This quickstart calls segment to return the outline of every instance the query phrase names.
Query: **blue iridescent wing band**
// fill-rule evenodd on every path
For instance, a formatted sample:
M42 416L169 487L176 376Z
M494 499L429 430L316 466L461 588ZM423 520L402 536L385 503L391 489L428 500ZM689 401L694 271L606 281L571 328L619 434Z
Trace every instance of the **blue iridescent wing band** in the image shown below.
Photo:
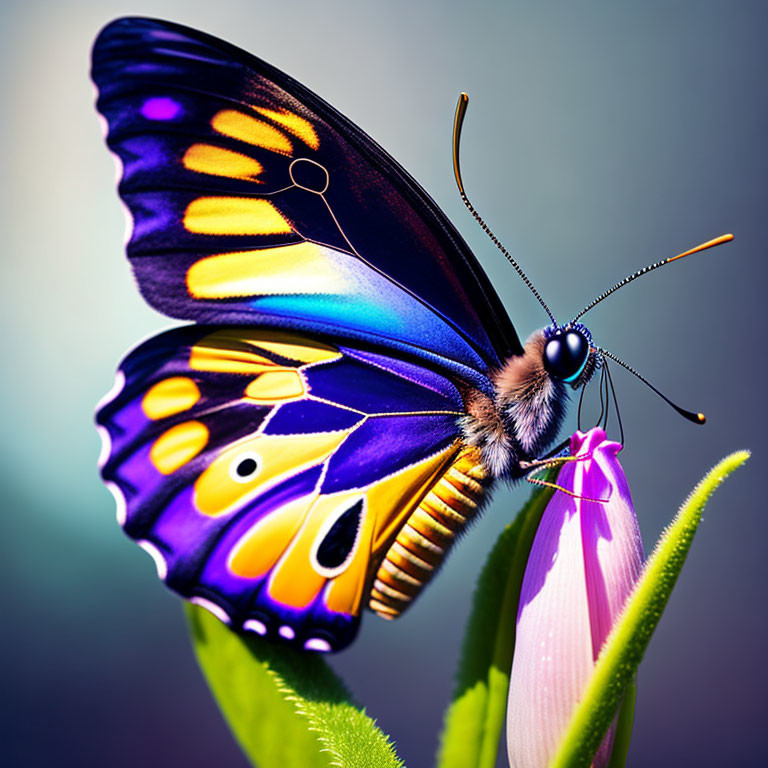
M281 331L195 325L164 332L131 352L118 369L118 385L96 415L104 443L102 475L118 501L118 517L126 532L153 557L162 580L181 595L208 608L232 626L314 650L338 650L352 641L366 603L386 616L396 615L418 573L419 562L431 572L431 552L420 550L448 532L435 511L430 529L422 529L413 512L454 463L462 448L456 419L465 413L462 395L448 378L415 364L356 347ZM470 490L459 491L457 471L441 493L457 510L465 508ZM399 567L389 554L397 538L408 561ZM435 509L446 505L433 495ZM378 567L389 556L385 571ZM464 485L478 485L467 477Z
M108 144L124 167L119 191L133 219L127 250L142 293L152 306L169 315L205 323L267 325L361 340L410 354L455 373L488 392L487 371L511 353L520 353L520 342L496 294L460 235L416 182L372 140L322 100L284 74L239 49L200 32L163 22L144 19L121 19L104 28L94 47L92 76L99 90L98 106L108 125Z

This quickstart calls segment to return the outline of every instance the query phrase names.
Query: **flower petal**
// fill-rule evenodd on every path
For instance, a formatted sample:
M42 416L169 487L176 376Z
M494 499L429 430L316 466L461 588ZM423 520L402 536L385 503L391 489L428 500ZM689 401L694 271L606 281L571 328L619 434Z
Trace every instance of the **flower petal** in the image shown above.
M581 498L557 491L546 508L534 541L523 582L518 613L515 651L511 675L507 725L509 760L513 768L544 768L553 756L573 711L591 675L598 652L639 573L643 558L642 545L627 484L616 457L621 445L606 440L604 431L596 427L585 434L578 432L572 437L571 452L578 460L565 463L556 482ZM610 754L610 742L598 757Z
M507 718L509 763L515 768L540 768L548 763L557 746L560 735L569 719L573 703L583 688L592 668L593 657L579 518L574 514L572 498L557 492L544 512L531 552L522 586L513 664L511 675Z
M589 432L580 446L574 451L574 455L583 456L591 454L592 458L581 462L573 462L566 468L573 471L575 493L585 497L595 499L607 499L606 503L597 503L583 499L574 499L581 520L582 538L594 660L596 658L614 622L639 576L644 558L643 545L626 478L617 458L621 444L606 440L603 430L596 428ZM581 433L576 432L571 445L580 439Z

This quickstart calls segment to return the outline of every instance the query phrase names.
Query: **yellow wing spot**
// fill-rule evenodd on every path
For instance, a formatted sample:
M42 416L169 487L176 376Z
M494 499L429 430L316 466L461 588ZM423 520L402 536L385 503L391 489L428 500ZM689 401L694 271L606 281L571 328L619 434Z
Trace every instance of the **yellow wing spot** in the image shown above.
M288 334L282 334L278 332L271 336L258 339L251 342L263 349L285 358L306 364L339 359L342 355L335 347Z
M220 346L211 337L207 337L191 348L189 363L191 369L216 373L228 373L257 376L276 367L275 363L268 358L261 356L246 348L242 350L232 346Z
M332 512L349 501L360 496L360 491L347 491L342 493L319 497L312 506L300 530L271 575L268 586L268 595L279 602L297 608L306 607L319 593L328 580L311 565L311 553L324 522ZM353 613L352 604L359 606L364 585L364 565L362 578L359 570L360 562L367 563L369 548L367 541L370 535L364 519L355 554L344 572L330 583L335 583L354 570L347 583L348 589L344 590L344 606L331 609Z
M265 330L225 329L214 332L203 338L191 349L190 366L193 370L254 375L286 366L279 366L266 356L258 354L258 351L267 352L295 361L301 364L334 360L341 357L341 353L335 348L329 345L286 332Z
M330 456L347 436L348 431L290 437L284 436L260 435L240 442L221 453L202 473L195 482L194 493L196 507L202 514L214 517L225 514L247 502L281 481L321 462ZM235 482L230 472L232 465L238 461L241 455L255 453L265 458L260 472L247 482Z
M228 565L230 571L236 576L247 578L260 578L272 568L297 532L306 512L312 502L312 497L302 497L286 504L258 521L237 543L229 556Z
M278 129L258 119L235 110L222 110L212 117L211 124L214 130L223 135L288 156L292 155L293 147L289 139Z
M353 288L339 271L332 258L335 252L312 243L304 242L277 247L212 255L201 259L189 267L186 278L188 291L192 297L199 299L216 299L260 295L313 294L348 293Z
M366 511L355 550L344 571L334 578L325 581L324 601L329 610L352 614L359 613L366 585L379 566L378 552L390 543L421 498L424 492L455 455L458 448L451 446L445 450L369 487L367 491ZM323 579L307 564L311 563L310 553L323 523L332 512L360 495L360 489L327 496L320 496L313 505L301 529L272 575L268 589L274 599L298 608L307 605L317 594Z
M187 231L197 234L220 235L257 235L290 234L292 229L289 223L270 201L258 198L222 197L201 197L190 202L184 214L183 225Z
M189 170L199 173L251 181L255 181L257 176L263 171L263 166L258 161L243 154L212 145L197 143L188 148L183 158L183 166Z
M305 395L304 383L298 371L294 369L280 369L263 373L255 380L249 384L245 391L245 396L257 402L268 404L299 397Z
M373 547L375 552L384 551L389 548L397 533L429 488L455 457L458 451L458 447L455 443L438 454L412 465L389 477L379 481L368 490L369 507L376 512L376 528Z
M148 390L142 400L142 409L147 418L154 420L158 420L187 410L197 403L200 398L200 392L196 384L192 379L185 377L173 377L158 382Z
M277 111L261 107L255 107L256 111L282 126L292 134L297 137L310 147L316 151L319 147L319 139L315 130L311 122L287 110Z
M199 421L189 421L177 425L164 432L155 442L150 451L150 459L152 463L159 472L165 475L172 473L190 461L201 452L208 442L209 433L207 427Z

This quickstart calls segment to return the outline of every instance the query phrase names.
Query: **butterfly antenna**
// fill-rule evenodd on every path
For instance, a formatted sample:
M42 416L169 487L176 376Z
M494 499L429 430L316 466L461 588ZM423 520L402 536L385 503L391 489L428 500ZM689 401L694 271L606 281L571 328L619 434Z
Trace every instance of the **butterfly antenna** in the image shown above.
M731 234L725 234L677 255L649 265L638 271L628 276L597 297L575 316L571 323L575 322L592 308L617 290L638 278L652 271L684 257L731 241L735 237Z
M614 355L601 348L595 348L598 353L620 365L638 378L682 416L688 420L696 424L704 424L706 419L703 413L693 413L682 408L677 405L656 388L646 379L633 368Z
M520 276L526 285L531 291L549 316L554 326L556 321L552 313L535 288L518 264L490 229L471 203L466 195L461 175L459 159L459 152L461 131L468 104L468 95L462 91L458 101L455 115L453 131L453 162L455 178L462 200L469 211L477 221L483 230L502 253Z

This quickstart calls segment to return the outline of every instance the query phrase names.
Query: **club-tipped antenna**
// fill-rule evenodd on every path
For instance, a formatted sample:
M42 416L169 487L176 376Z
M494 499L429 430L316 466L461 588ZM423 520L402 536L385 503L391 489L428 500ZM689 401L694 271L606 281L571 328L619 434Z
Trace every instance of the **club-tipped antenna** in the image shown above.
M638 271L628 276L616 284L611 288L598 296L573 318L572 323L576 321L600 302L619 289L638 278L652 271L684 257L731 241L735 237L731 234L725 234L697 246L689 250L666 259L649 265Z
M633 368L614 355L601 348L596 348L597 352L615 362L627 370L639 379L682 416L693 423L701 425L705 423L706 419L703 413L694 413L686 410L678 406L655 387L646 379Z
M556 321L552 313L535 288L518 264L490 229L468 199L463 185L460 168L459 153L461 131L468 104L468 94L461 92L456 109L453 131L453 163L455 178L462 200L469 211L492 241L518 273L526 285L531 291L549 316L553 324L556 325Z

